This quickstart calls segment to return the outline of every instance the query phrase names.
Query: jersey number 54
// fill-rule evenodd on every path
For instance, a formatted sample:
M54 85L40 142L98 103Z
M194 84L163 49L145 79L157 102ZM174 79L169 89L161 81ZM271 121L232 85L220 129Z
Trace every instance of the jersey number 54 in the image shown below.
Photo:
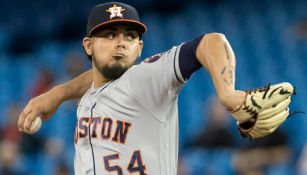
M129 172L130 173L139 173L139 175L147 175L146 172L146 166L143 164L140 151L138 150L136 151L134 151L131 157L130 162L127 168L127 169ZM121 167L117 165L110 165L110 161L113 160L119 159L119 154L112 154L114 155L104 156L104 161L105 169L109 172L117 172L117 175L123 175L123 171Z

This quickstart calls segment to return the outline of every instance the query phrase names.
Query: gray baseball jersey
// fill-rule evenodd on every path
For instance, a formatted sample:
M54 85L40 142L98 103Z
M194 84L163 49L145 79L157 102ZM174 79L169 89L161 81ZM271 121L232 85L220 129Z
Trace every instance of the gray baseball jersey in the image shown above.
M77 112L78 120L75 133L75 147L76 151L75 160L75 174L80 175L128 175L132 174L147 175L177 175L178 145L178 116L177 107L178 93L185 81L180 72L179 68L178 57L181 45L162 54L156 55L143 61L141 64L133 66L128 70L118 79L108 83L101 87L96 89L92 86L82 98L79 104Z

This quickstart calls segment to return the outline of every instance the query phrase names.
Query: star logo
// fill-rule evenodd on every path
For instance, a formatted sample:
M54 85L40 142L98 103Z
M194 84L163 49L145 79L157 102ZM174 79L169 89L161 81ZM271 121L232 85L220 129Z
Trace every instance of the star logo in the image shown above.
M109 8L108 10L105 10L110 13L110 19L114 19L112 18L117 17L123 18L123 14L121 12L125 10L126 9L122 9L124 8L117 6L115 3L114 6Z

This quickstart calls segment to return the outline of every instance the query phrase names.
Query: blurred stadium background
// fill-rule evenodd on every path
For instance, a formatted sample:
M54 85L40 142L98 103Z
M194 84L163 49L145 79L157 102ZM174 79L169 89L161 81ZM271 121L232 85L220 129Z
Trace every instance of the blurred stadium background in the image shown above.
M89 11L92 6L106 1L76 0L72 1L50 0L39 1L11 0L3 0L0 7L0 115L0 175L56 175L73 174L73 159L74 153L73 138L76 121L76 101L67 102L63 104L52 119L45 122L41 130L36 135L25 135L18 132L16 122L20 112L28 100L55 85L66 81L90 68L90 64L83 52L81 41L86 32L86 23ZM120 1L133 5L139 10L142 21L147 24L148 30L143 39L145 43L142 59L165 50L203 34L213 32L223 32L230 42L237 58L236 86L240 89L246 89L263 86L271 82L289 81L297 87L297 95L293 99L292 110L307 111L307 1L303 0L202 0L177 1L149 0L135 0L133 1ZM179 97L180 145L179 175L220 175L253 174L282 175L307 174L307 116L303 114L293 115L280 127L276 133L266 138L253 141L241 138L234 121L214 99L215 93L208 73L203 69L194 74L184 87Z

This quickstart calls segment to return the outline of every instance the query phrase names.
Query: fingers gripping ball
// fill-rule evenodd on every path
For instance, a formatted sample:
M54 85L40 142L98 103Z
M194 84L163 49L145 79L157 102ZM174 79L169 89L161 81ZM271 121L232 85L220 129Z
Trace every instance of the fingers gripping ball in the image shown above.
M36 117L31 126L30 130L25 132L29 134L34 134L35 133L40 129L42 125L42 121L41 117Z

